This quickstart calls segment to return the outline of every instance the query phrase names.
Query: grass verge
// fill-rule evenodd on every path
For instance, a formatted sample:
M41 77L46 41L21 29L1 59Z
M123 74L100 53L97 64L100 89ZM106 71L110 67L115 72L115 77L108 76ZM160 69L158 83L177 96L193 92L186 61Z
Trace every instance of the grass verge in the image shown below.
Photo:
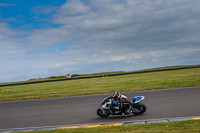
M200 132L200 120L188 120L188 121L170 122L155 123L149 124L131 125L116 126L112 126L108 127L109 126L90 128L86 128L68 129L60 129L55 130L37 131L28 132L31 133L70 133L89 133L87 132L94 133L196 133Z
M171 66L156 68L147 69L134 71L124 72L122 71L108 72L95 73L89 74L73 74L70 79L66 78L66 76L51 76L46 78L32 79L26 81L12 82L4 83L0 83L0 87L5 86L21 85L26 84L40 83L47 82L61 81L65 80L78 79L90 78L99 77L111 76L124 75L130 74L145 73L151 72L164 71L174 70L187 69L196 68L200 68L200 65L185 65L183 66Z
M0 87L0 102L9 101L27 100L32 99L39 99L50 98L61 97L76 96L85 95L100 94L111 93L115 91L123 92L140 91L148 90L163 89L174 88L189 87L200 86L200 68L196 68L192 69L185 69L177 70L165 71L146 73L133 74L117 76L107 77L96 78L84 79L70 80L51 82L33 84L21 85L10 86Z

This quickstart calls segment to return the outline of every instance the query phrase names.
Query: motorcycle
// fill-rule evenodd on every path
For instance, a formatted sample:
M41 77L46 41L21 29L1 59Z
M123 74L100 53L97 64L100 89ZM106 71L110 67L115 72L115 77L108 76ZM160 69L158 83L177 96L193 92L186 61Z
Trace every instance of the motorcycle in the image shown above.
M111 115L122 115L122 111L120 107L120 106L124 106L118 101L116 101L113 99L104 98L101 103L100 106L97 111L97 115L102 118L105 118ZM131 100L131 104L127 103L123 103L126 104L128 104L126 105L130 107L129 108L127 112L128 114L139 115L143 114L146 110L146 105L140 102L146 98L143 96L137 96L135 97Z

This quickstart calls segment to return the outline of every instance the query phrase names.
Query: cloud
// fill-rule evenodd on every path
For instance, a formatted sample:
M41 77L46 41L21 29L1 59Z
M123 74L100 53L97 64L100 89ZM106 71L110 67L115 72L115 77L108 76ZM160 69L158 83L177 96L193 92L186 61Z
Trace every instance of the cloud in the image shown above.
M142 1L144 2L136 1L133 2L128 0L123 3L110 1L94 1L89 1L92 3L88 5L87 12L90 8L90 12L86 14L72 15L62 15L68 13L68 9L67 7L61 10L60 10L59 14L54 15L54 19L53 22L57 24L61 24L65 25L65 31L75 33L77 38L85 38L86 41L93 42L102 41L102 43L106 43L111 42L116 44L120 44L124 43L124 45L147 46L168 45L175 42L184 43L183 40L187 41L186 38L188 38L188 31L193 30L198 32L197 24L199 21L199 17L194 17L193 13L199 8L193 5L195 3L200 3L196 1L191 2L183 1L179 1L175 2L171 1L161 3L157 0L154 4L150 1ZM77 5L73 3L70 3L73 8ZM198 33L193 33L195 34L189 36L195 35ZM69 3L66 3L67 6ZM151 42L151 44L148 43Z
M16 39L17 36L20 36L24 34L24 32L23 31L19 31L10 29L9 25L5 23L2 23L1 21L0 26L1 31L0 34L0 56L1 54L0 58L5 58L6 56L4 55L12 55L16 53L15 51L16 51L18 46L19 46L20 39Z
M88 6L87 6L79 0L69 0L68 2L63 5L60 9L60 10L59 14L63 16L70 16L88 13L89 9L90 10Z
M3 32L0 33L1 57L6 57L7 61L2 58L0 58L5 66L3 75L9 80L11 73L15 73L13 80L19 77L25 79L37 77L43 77L53 75L61 75L67 73L89 73L107 71L128 71L162 66L177 65L183 62L193 61L197 62L200 61L200 41L199 36L200 32L199 21L200 23L199 6L200 2L197 0L186 1L188 0L173 0L163 1L157 0L153 1L149 0L144 1L140 0L88 0L87 2L78 0L69 0L60 7L50 5L46 6L32 7L31 11L36 15L37 20L46 20L56 27L40 28L29 31L12 30L7 23L0 23L0 28ZM35 25L24 25L24 27L31 26ZM5 81L1 77L0 81Z

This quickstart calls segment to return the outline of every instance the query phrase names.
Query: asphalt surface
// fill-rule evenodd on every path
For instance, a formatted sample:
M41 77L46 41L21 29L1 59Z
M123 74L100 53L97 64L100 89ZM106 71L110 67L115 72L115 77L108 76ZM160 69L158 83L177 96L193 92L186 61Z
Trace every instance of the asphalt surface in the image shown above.
M131 98L135 96L145 96L145 100L143 102L147 107L147 111L143 115L137 116L131 116L127 117L119 116L111 116L107 118L101 118L96 115L96 110L97 110L102 99L109 95L102 95L82 96L63 98L48 99L40 100L33 100L13 102L6 102L0 103L0 129L20 128L31 127L55 126L62 125L85 124L92 123L117 122L121 122L137 120L156 119L164 118L183 117L196 116L200 116L200 87L193 87L189 88L161 90L151 91L138 92L122 93Z

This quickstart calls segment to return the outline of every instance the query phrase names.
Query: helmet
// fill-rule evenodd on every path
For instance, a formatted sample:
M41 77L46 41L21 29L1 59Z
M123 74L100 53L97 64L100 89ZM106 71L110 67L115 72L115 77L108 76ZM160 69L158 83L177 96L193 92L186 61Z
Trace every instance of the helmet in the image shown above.
M122 95L118 92L114 92L112 95L115 100L119 100L121 96Z

